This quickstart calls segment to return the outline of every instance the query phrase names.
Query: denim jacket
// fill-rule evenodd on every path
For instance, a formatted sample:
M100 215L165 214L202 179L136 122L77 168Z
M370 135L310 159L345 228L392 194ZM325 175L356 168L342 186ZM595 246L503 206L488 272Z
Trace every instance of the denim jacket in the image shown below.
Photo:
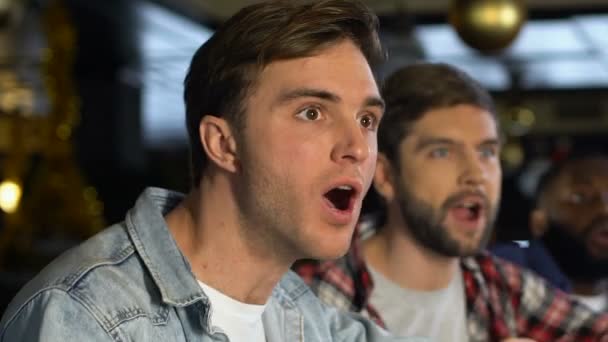
M210 324L211 308L207 297L198 284L187 261L181 253L166 226L163 215L180 202L184 196L161 189L149 188L141 195L134 208L129 211L124 222L110 227L56 259L22 289L13 300L0 321L0 342L25 341L213 341L227 341L226 335ZM274 288L263 317L268 342L328 341L420 341L414 338L393 338L362 317L337 311L322 305L298 276L289 271Z

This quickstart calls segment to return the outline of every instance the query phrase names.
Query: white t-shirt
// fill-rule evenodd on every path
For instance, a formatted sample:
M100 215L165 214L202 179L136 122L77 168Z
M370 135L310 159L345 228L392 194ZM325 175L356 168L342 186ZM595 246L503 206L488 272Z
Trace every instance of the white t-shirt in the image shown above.
M370 303L379 313L390 332L398 336L421 336L428 337L433 341L449 341L460 342L468 341L468 333L466 327L466 312L464 282L460 269L446 288L434 291L418 291L403 288L390 280L368 265L374 286L370 299Z
M581 302L587 305L588 307L597 312L608 312L608 294L602 293L597 295L593 296L573 295L573 297L577 299Z
M209 299L211 306L211 324L214 328L218 328L228 336L229 341L234 342L248 341L255 342L265 342L266 340L264 328L262 320L262 316L266 306L249 304L238 301L199 281L199 284Z

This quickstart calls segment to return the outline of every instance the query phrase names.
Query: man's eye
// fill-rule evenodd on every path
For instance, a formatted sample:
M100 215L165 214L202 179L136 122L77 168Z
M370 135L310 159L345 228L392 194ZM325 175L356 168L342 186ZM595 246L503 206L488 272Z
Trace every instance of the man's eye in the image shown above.
M581 204L585 202L586 200L586 196L580 193L573 193L569 195L567 201L573 204Z
M496 156L497 154L496 150L495 149L491 147L486 147L488 148L482 148L480 152L481 156L484 158L491 158Z
M296 116L302 119L310 121L315 121L320 119L321 115L320 110L317 108L307 108L297 113L297 115Z
M449 152L449 151L447 148L443 147L441 148L437 148L432 150L430 154L431 157L436 158L443 158L448 156Z
M369 115L365 115L360 118L359 121L362 127L369 129L375 129L376 127L376 123L377 121L375 116L368 114Z

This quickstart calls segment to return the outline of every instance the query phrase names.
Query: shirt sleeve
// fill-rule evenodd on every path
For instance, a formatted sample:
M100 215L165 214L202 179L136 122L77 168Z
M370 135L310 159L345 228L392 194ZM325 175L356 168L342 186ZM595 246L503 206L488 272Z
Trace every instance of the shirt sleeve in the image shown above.
M56 289L51 289L40 293L23 305L10 317L4 317L5 322L0 327L0 342L31 341L29 342L44 341L77 342L86 341L113 341L111 335L105 330L87 307L64 291Z
M517 326L522 335L539 341L595 341L608 342L608 314L602 314L595 312L566 293L550 285L540 277L533 273L519 268L519 277L520 281L515 283L511 282L511 286L519 284L521 288L517 291L519 298L519 306L517 310Z

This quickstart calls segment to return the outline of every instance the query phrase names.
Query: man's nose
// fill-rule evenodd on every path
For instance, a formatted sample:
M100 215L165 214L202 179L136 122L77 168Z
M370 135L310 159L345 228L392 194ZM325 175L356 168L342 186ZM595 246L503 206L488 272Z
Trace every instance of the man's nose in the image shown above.
M367 159L370 155L372 146L370 144L368 133L357 120L350 119L350 120L345 119L344 121L340 123L340 129L337 130L337 140L333 150L332 151L332 159L337 162L340 163L345 161L353 163L359 163Z
M483 183L485 178L485 173L480 160L477 158L475 153L465 153L463 159L463 166L461 174L459 178L460 185L465 185L471 187L476 187Z
M608 214L608 190L604 190L606 191L600 191L597 196L598 202L598 204L600 208L603 213Z

